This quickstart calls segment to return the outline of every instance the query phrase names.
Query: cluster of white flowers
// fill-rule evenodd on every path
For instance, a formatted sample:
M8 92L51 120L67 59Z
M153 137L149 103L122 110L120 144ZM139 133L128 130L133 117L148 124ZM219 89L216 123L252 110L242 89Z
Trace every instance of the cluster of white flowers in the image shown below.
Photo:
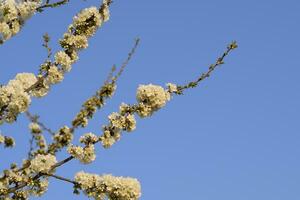
M76 128L80 126L85 128L88 124L88 120L92 118L96 111L103 107L106 99L111 98L114 93L116 89L116 85L115 82L108 82L103 85L99 90L98 89L95 95L94 95L90 98L86 100L82 106L82 108L75 118L72 122L73 127Z
M154 112L166 105L166 103L170 100L171 96L169 92L162 87L158 85L149 84L147 85L140 85L137 90L136 97L139 104L139 108L140 108L138 113L140 117L145 117L149 116Z
M56 63L60 65L61 66L63 71L66 72L70 71L71 70L71 66L75 61L70 58L68 54L67 55L64 51L60 51L55 54L55 59Z
M148 117L152 115L156 111L163 107L171 98L172 93L177 93L177 85L169 83L166 89L158 85L149 84L147 85L140 85L137 90L136 97L139 104L131 106L130 105L123 103L120 105L119 112L114 112L108 116L109 124L103 127L103 133L100 137L101 142L104 148L110 148L116 141L120 140L122 131L131 132L136 128L136 122L134 114L137 113L141 117Z
M39 180L35 180L34 182L27 177L23 175L20 175L16 173L12 170L7 170L4 175L8 178L5 180L0 180L0 194L5 194L9 188L10 181L11 182L31 182L30 185L30 189L22 190L15 192L13 196L11 198L9 194L4 195L6 196L1 196L0 200L11 200L15 199L22 200L28 200L29 196L29 195L40 196L44 194L47 191L49 183L48 178L43 178Z
M27 110L31 102L31 100L30 96L25 90L32 85L37 81L37 79L34 74L28 73L19 73L15 78L15 79L9 81L7 85L0 88L0 108L2 108L2 113L4 109L5 111L5 116L3 116L0 120L0 124L4 122L5 121L9 123L11 123L15 121L18 114Z
M32 195L40 197L41 196L48 190L49 182L48 178L47 178L37 181L36 182L30 191L30 192Z
M104 126L103 129L103 134L100 138L102 144L104 148L108 148L110 147L121 138L121 132L124 131L130 132L136 129L136 121L134 115L129 113L126 113L123 115L119 113L113 112L112 114L108 116L108 118L110 122L108 126Z
M45 149L47 145L46 142L45 138L44 137L41 133L42 133L42 130L38 123L32 122L34 123L30 123L29 126L30 131L32 134L37 145L40 149L41 151L41 149Z
M97 141L98 143L98 137L94 134L90 132L88 133L87 133L80 137L80 143L82 143L86 145L95 144Z
M72 48L70 47L77 49L77 50L84 49L88 47L88 38L84 35L73 35L69 33L65 33L62 40L61 40L60 44L66 48Z
M32 123L30 123L28 127L29 127L30 131L35 134L38 134L42 132L41 127L39 126L40 125L34 122Z
M57 162L56 158L55 156L50 154L44 155L38 154L38 155L34 157L31 161L30 168L31 170L37 173L42 172L46 173L50 171L51 171L51 169Z
M67 148L68 153L77 159L82 163L84 164L88 164L92 162L96 159L95 149L94 145L90 144L83 148L84 147L71 145Z
M9 39L20 31L21 27L27 19L31 17L35 12L37 8L41 5L42 1L41 0L37 0L25 1L17 2L14 0L7 0L5 1L1 1L0 4L0 44L4 42Z
M172 83L167 83L166 85L168 89L169 93L175 93L179 90L178 89L177 85L176 85Z
M139 182L137 179L124 177L115 177L111 175L104 175L100 176L100 175L86 173L82 171L75 174L75 181L88 197L91 197L97 200L103 200L107 198L113 200L138 200L141 195L141 187Z
M0 144L4 144L4 147L13 147L15 144L15 142L13 138L11 137L3 136L0 132Z
M64 77L62 72L57 68L59 67L52 65L54 66L50 66L47 72L48 72L48 74L46 80L47 84L51 85L52 84L56 84L62 81Z
M136 122L135 118L133 114L128 114L124 116L116 112L114 112L108 116L108 118L112 126L118 129L123 130L130 132L136 129Z
M30 96L41 97L47 94L50 88L50 85L58 83L62 81L64 77L64 73L71 70L71 65L78 59L77 52L82 49L87 48L88 44L87 41L103 23L109 19L109 8L107 0L104 0L103 5L99 11L96 7L92 7L84 9L73 19L73 23L69 26L68 31L60 42L60 43L64 50L58 51L55 55L55 63L50 66L45 77L40 74L37 78L34 74L26 73L18 74L15 79L10 81L7 86L0 87L0 124L4 122L11 123L15 121L19 113L26 111L31 101ZM4 41L9 38L12 33L11 29L17 27L14 23L19 23L21 19L30 16L31 11L33 12L41 2L40 0L29 1L17 3L13 0L8 0L0 3L0 41L2 36ZM25 91L37 82L39 79L39 84L30 91Z
M54 153L58 151L60 149L69 145L73 139L73 134L71 130L68 126L64 126L59 129L59 130L53 137L54 142L48 146L48 152Z
M64 50L60 51L55 54L55 61L57 65L61 66L62 72L67 72L71 70L71 66L78 58L78 54L77 56L78 51L84 49L88 47L88 38L91 37L102 24L109 19L109 8L105 0L103 3L104 7L100 12L97 7L93 7L87 8L82 10L78 15L73 18L73 23L68 27L68 32L64 34L63 39L59 40L61 45Z

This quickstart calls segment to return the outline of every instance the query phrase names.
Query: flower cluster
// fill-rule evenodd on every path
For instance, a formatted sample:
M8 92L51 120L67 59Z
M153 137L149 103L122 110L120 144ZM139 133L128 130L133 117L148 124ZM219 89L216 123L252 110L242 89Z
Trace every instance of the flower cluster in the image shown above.
M147 117L151 115L151 114L164 106L170 99L170 93L163 88L163 87L156 85L149 84L147 85L140 85L137 90L136 97L139 104L139 108L140 108L138 113L140 117Z
M177 93L178 91L178 86L172 83L167 83L166 85L168 89L168 92L171 93Z
M108 116L109 120L111 124L115 129L124 130L130 132L136 129L136 123L134 115L130 114L124 116L118 113L114 112Z
M54 153L58 151L60 149L69 145L73 139L73 135L72 131L69 127L65 126L59 129L59 130L53 137L54 142L53 143L49 145L48 150L49 153Z
M107 198L113 200L138 200L141 195L141 189L140 184L138 180L133 178L117 177L110 175L104 175L100 176L100 175L86 173L82 171L75 174L75 182L79 184L79 189L83 190L86 195L95 199L99 200L103 200Z
M80 143L82 143L86 145L89 145L94 144L98 141L98 137L94 134L90 132L88 133L87 133L80 137Z
M48 187L49 183L48 178L43 178L45 179L42 179L35 181L30 191L31 194L35 196L39 196L38 197L43 195L48 189Z
M39 154L38 155L34 157L31 161L30 169L34 172L38 173L41 172L47 173L47 172L51 171L52 167L57 163L56 157L53 155L49 154L45 155Z
M69 26L68 31L60 41L63 50L56 53L55 56L55 63L46 68L46 74L44 75L40 74L37 78L34 74L26 73L18 74L15 79L10 81L7 85L0 88L0 124L4 122L11 123L15 121L19 113L26 111L31 101L30 96L43 97L49 90L51 84L55 84L61 82L64 77L64 73L70 70L72 65L78 58L77 54L79 50L86 48L88 45L87 41L103 23L109 19L109 8L107 0L104 0L103 5L99 10L95 7L87 8L83 10L73 19L73 23ZM9 38L12 34L12 29L17 29L19 23L21 19L30 16L30 11L34 11L41 2L39 1L28 1L21 3L17 3L11 0L0 3L0 42L2 36L4 41ZM31 88L34 84L36 87ZM30 91L25 90L30 88ZM13 31L15 33L18 31Z
M27 110L31 102L31 100L30 96L25 90L37 81L37 79L34 74L28 73L20 73L16 75L15 79L9 81L9 83L5 86L0 87L0 124L4 122L4 121L10 123L14 122L16 119L18 114Z
M17 2L14 0L8 0L4 1L0 1L0 44L4 43L5 41L9 39L20 31L21 27L25 22L25 21L33 15L38 7L40 6L42 2L41 0L37 0L25 1Z
M83 148L84 147L78 146L72 146L74 145L69 146L67 150L69 154L76 158L77 159L82 163L84 164L88 164L92 162L96 159L95 149L93 144L90 144Z
M31 133L35 134L39 134L42 133L41 127L39 126L40 125L34 122L33 122L29 124L29 128L31 132Z
M60 40L60 45L64 50L60 51L55 54L55 63L60 66L63 72L67 72L71 70L71 66L78 58L78 54L77 56L77 52L88 47L88 38L91 37L102 24L109 19L109 8L105 0L103 4L103 8L99 11L96 7L92 7L84 9L76 16L74 17L73 22L68 28L68 32L64 34L63 39Z
M122 131L131 132L136 128L136 121L134 115L136 113L142 118L151 116L154 112L165 106L167 102L171 99L171 94L177 89L176 85L172 84L167 84L167 88L166 90L162 87L157 85L150 84L146 85L140 85L137 90L136 96L138 104L134 105L130 105L123 103L121 105L118 113L114 112L108 116L109 124L103 127L103 134L100 136L100 140L104 148L110 148L114 143L120 139Z
M84 103L81 110L80 111L72 122L72 125L76 128L80 126L85 128L88 124L88 120L92 118L96 111L101 108L105 104L105 100L112 97L116 89L116 85L115 82L109 82L111 83L107 83L100 88L96 93L95 95L94 95L85 102Z
M47 84L51 85L52 84L56 84L62 81L64 77L62 72L54 65L50 66L47 72L48 72L48 74L46 80Z
M115 142L119 140L121 136L121 132L124 131L130 132L136 129L136 121L134 115L130 113L122 114L115 112L108 116L109 121L109 125L105 126L103 126L103 134L100 138L101 141L104 148L108 148L112 146Z
M29 124L29 128L35 141L36 141L36 143L39 148L38 153L44 153L44 151L43 151L46 147L47 146L46 141L44 137L41 133L42 133L42 129L41 128L37 123L34 122Z
M15 199L26 200L28 199L29 195L40 196L44 194L47 191L49 182L48 183L48 178L43 178L33 181L27 176L32 173L31 169L25 169L22 173L18 173L18 172L14 166L9 170L4 170L4 175L5 179L1 178L0 181L0 195L4 195L0 199L7 200ZM9 194L7 194L8 188L9 190L9 185L13 183L17 185L20 184L27 183L28 187L24 190L15 191L11 198Z
M13 147L15 144L15 142L13 138L12 137L4 136L0 134L0 144L4 144L4 147Z

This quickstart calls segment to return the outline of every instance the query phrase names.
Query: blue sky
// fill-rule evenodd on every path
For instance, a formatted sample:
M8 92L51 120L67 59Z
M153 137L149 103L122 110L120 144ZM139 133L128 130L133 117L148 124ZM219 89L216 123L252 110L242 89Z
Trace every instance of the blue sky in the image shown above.
M150 118L138 120L137 129L134 133L124 135L121 141L108 150L104 150L99 144L97 148L97 161L88 166L82 165L77 161L70 162L56 173L70 178L79 170L100 174L109 173L119 176L130 176L138 178L142 183L143 200L163 199L244 200L300 200L300 160L300 125L299 121L300 101L299 66L300 4L299 0L254 0L250 1L230 0L151 1L139 0L121 1L115 0L111 8L111 20L91 39L89 48L80 53L80 60L75 64L71 73L67 74L63 83L53 87L49 95L42 99L33 101L30 111L41 115L41 120L54 130L65 124L69 124L83 101L93 94L104 80L113 64L119 65L126 57L135 37L141 37L141 44L132 61L119 81L116 95L94 118L87 129L77 131L76 136L89 131L100 134L100 127L107 122L106 116L111 112L117 110L120 102L135 103L135 92L138 85L150 83L163 85L169 82L181 84L193 79L207 68L232 40L237 40L240 46L226 59L225 64L197 88L186 92L185 95L176 97L165 107ZM99 1L90 0L86 1L72 1L67 5L57 9L50 9L33 17L19 34L0 48L1 62L0 80L3 85L19 72L37 72L38 66L45 59L46 53L41 45L43 33L48 32L52 39L51 44L54 50L59 50L58 40L66 30L72 18L80 9L93 5L98 5ZM28 121L21 115L16 125L1 125L2 132L13 135L18 141L15 149L0 149L1 169L6 168L12 160L20 162L26 153L29 136L27 129ZM49 191L42 198L46 200L61 199L86 199L86 196L73 196L71 186L55 180L51 180ZM66 157L63 152L58 158Z

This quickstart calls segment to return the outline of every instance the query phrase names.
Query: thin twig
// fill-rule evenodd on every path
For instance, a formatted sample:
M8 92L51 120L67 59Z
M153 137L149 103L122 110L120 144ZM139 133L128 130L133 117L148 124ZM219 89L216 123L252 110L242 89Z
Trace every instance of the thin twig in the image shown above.
M134 45L128 54L127 58L126 59L122 64L118 72L114 77L113 74L116 70L116 66L114 64L113 66L110 73L105 82L106 83L108 83L110 81L116 81L122 74L126 67L129 63L136 51L137 47L138 47L140 42L140 38L136 38L135 41Z
M28 117L30 121L38 124L42 129L43 130L47 132L52 135L56 135L54 134L56 133L49 128L43 123L38 120L39 118L39 116L37 115L33 115L28 111L25 112L25 113L27 117Z
M52 54L52 50L50 46L49 47L50 38L48 34L49 33L45 33L43 36L43 41L45 42L41 45L46 48L47 52L47 57L49 60Z
M41 173L45 176L47 176L56 178L56 179L71 183L75 185L78 185L78 183L67 178L64 178L64 177L53 174L45 173Z
M35 9L37 10L35 11L42 12L44 8L50 8L48 7L52 8L60 6L65 4L69 2L69 0L63 0L53 3L51 3L50 5L49 0L47 0L45 4Z
M116 76L117 79L120 75L121 77L121 75L128 64L132 58L132 57L135 53L136 50L139 45L140 41L140 38L136 38L135 41L135 43L133 47L129 53L127 59L126 58L125 62L123 62L117 75Z
M33 145L34 137L33 134L29 142L29 148L28 155L28 159L30 159L32 155L32 152L34 148Z
M202 73L200 77L196 80L188 83L185 85L181 86L177 86L177 91L174 93L178 94L182 94L185 89L192 88L196 87L200 82L209 77L214 70L219 66L223 64L224 64L224 59L230 52L238 47L236 41L234 41L228 45L226 50L222 55L222 56L218 58L214 64L210 65L208 71L204 73Z

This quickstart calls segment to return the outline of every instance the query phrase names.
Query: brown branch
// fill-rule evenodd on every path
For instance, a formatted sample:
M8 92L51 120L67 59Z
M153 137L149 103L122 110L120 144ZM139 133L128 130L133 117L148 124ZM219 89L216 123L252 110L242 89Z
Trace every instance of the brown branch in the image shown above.
M53 3L49 3L49 0L47 0L45 4L40 6L41 7L36 8L36 11L41 12L42 12L44 8L54 8L65 4L69 2L69 0L63 0Z
M78 183L67 178L64 178L64 177L53 174L45 173L41 173L45 176L52 177L57 179L60 180L71 183L75 185L78 185Z
M135 53L136 50L139 45L140 41L140 38L136 38L135 41L135 43L133 47L129 53L127 58L122 64L118 73L115 78L117 79L120 75L121 77L121 75L128 64L132 58L132 57Z
M29 142L29 147L28 156L27 156L29 160L31 158L33 149L34 149L33 144L34 138L33 134Z
M107 83L110 81L116 81L122 74L126 67L129 63L136 51L136 50L140 43L140 38L136 38L135 41L134 45L128 54L128 55L125 61L123 61L122 65L121 65L119 70L117 74L114 77L113 74L115 72L116 68L116 66L114 65L111 70L111 72L107 78L108 79L104 82Z
M173 93L179 94L182 94L185 89L193 88L197 86L200 82L209 77L214 70L219 66L223 64L224 64L224 60L225 58L230 52L238 47L236 41L234 41L228 45L226 50L222 55L222 56L218 58L214 64L210 65L208 71L202 74L201 75L197 80L190 82L185 85L181 86L177 86L177 91Z

